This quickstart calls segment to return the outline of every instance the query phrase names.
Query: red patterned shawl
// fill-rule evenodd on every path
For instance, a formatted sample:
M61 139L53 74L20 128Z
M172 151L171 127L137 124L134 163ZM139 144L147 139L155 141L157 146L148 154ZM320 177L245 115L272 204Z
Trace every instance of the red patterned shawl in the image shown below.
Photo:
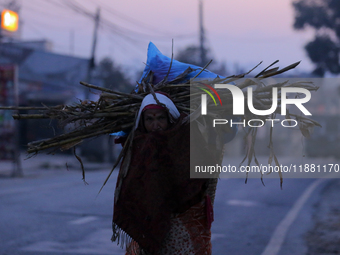
M190 179L190 124L181 125L183 117L182 115L172 128L166 131L149 133L142 133L137 130L136 131L132 146L132 156L130 166L127 175L123 180L118 199L114 206L113 227L116 237L122 234L122 231L138 243L140 247L152 254L156 253L170 228L170 217L172 213L180 213L186 210L203 199L207 184L207 179Z

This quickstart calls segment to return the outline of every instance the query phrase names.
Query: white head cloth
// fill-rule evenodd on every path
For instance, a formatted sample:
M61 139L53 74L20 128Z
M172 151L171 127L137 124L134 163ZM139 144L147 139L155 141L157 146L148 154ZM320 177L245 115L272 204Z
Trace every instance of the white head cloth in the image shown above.
M180 115L179 111L178 110L174 104L171 99L170 100L167 96L157 93L155 93L156 96L159 102L165 105L169 112L173 118L174 119L178 119ZM144 108L148 105L157 105L157 103L152 94L147 94L149 95L145 96L143 100L140 108L138 114L136 122L135 129L138 127L142 112Z

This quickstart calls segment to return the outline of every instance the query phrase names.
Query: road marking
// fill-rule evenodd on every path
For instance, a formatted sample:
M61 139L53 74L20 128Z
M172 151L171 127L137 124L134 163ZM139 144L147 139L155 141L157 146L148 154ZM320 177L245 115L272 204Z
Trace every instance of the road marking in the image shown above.
M69 222L69 224L74 225L79 225L91 222L97 220L98 218L94 216L86 216L88 217L83 217Z
M243 200L228 200L227 203L228 205L235 206L239 206L250 207L257 206L260 204L258 203L253 201Z
M316 188L323 182L328 179L318 179L308 186L308 187L295 203L293 206L276 228L274 232L271 237L270 241L261 255L277 255L279 252L287 234L288 230L298 215L303 206Z

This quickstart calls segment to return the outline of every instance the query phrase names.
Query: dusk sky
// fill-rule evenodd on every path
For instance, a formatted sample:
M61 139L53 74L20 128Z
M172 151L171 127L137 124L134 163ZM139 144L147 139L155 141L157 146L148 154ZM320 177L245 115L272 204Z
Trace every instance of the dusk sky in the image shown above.
M174 38L174 58L178 51L191 44L198 44L199 29L198 20L199 0L188 0L184 1L176 0L169 1L159 0L128 0L122 1L110 0L16 0L21 5L22 39L29 40L47 39L53 42L53 52L88 58L90 56L94 23L93 19L86 15L73 10L68 3L72 3L91 14L95 14L97 7L100 7L102 21L107 23L101 25L98 36L96 61L108 55L117 63L131 69L139 70L143 68L146 57L148 41L152 41L166 55L171 56L172 40ZM249 68L264 60L263 67L278 59L280 67L302 60L297 70L310 72L312 65L307 57L303 47L313 36L313 30L297 31L293 30L294 14L291 0L203 0L204 14L204 26L206 33L207 45L212 51L215 61L225 61L230 71L236 64L242 67ZM7 1L1 0L2 5Z

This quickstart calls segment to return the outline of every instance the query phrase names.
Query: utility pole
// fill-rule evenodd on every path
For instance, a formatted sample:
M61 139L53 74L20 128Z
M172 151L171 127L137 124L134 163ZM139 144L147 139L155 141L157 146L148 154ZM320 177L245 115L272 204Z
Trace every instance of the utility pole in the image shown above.
M202 0L199 0L199 24L200 38L199 36L200 42L200 52L201 66L205 66L207 63L207 51L205 48L205 33L203 25L203 7Z
M100 8L98 7L94 18L95 24L93 36L92 47L90 61L88 67L87 76L86 80L89 84L91 82L92 72L95 66L95 53L97 41L99 24L100 22ZM87 100L89 97L89 89L86 89L85 96Z
M20 38L21 31L20 33L21 27L21 19L19 19L18 31L17 31L14 33L9 35L8 32L4 31L1 27L0 32L0 43L7 41L12 42L15 40L21 39ZM21 7L21 3L16 0L8 0L3 4L4 8L15 12L18 14L19 14Z
M18 121L15 121L14 128L15 129L14 134L14 155L13 168L11 176L14 177L22 177L23 175L23 171L21 163L20 148L19 143L20 131L20 127ZM18 108L19 104L19 93L18 66L14 65L14 72L13 76L14 80L15 104ZM19 111L16 112L19 113Z
M74 56L72 55L74 55L74 41L75 41L74 37L75 33L73 29L71 29L70 32L70 55Z
M6 64L4 68L7 74L2 77L5 81L0 87L5 90L6 98L6 104L14 103L17 108L19 105L19 86L18 67L14 60L10 60L10 64ZM14 121L12 127L12 132L6 136L9 137L9 142L7 142L6 147L7 152L12 156L6 159L10 159L13 163L13 167L11 173L11 177L23 177L23 171L21 163L20 150L19 142L20 130L18 121ZM19 14L21 7L20 1L14 0L7 0L4 4L5 9L15 12ZM3 34L5 29L0 28L0 45L2 44L3 40L9 42L13 42L19 34L10 34L19 32L16 30L12 31L8 34ZM22 29L20 24L16 23L17 25L17 29ZM8 83L13 85L8 87ZM17 18L15 22L18 22ZM16 112L19 113L19 111Z

